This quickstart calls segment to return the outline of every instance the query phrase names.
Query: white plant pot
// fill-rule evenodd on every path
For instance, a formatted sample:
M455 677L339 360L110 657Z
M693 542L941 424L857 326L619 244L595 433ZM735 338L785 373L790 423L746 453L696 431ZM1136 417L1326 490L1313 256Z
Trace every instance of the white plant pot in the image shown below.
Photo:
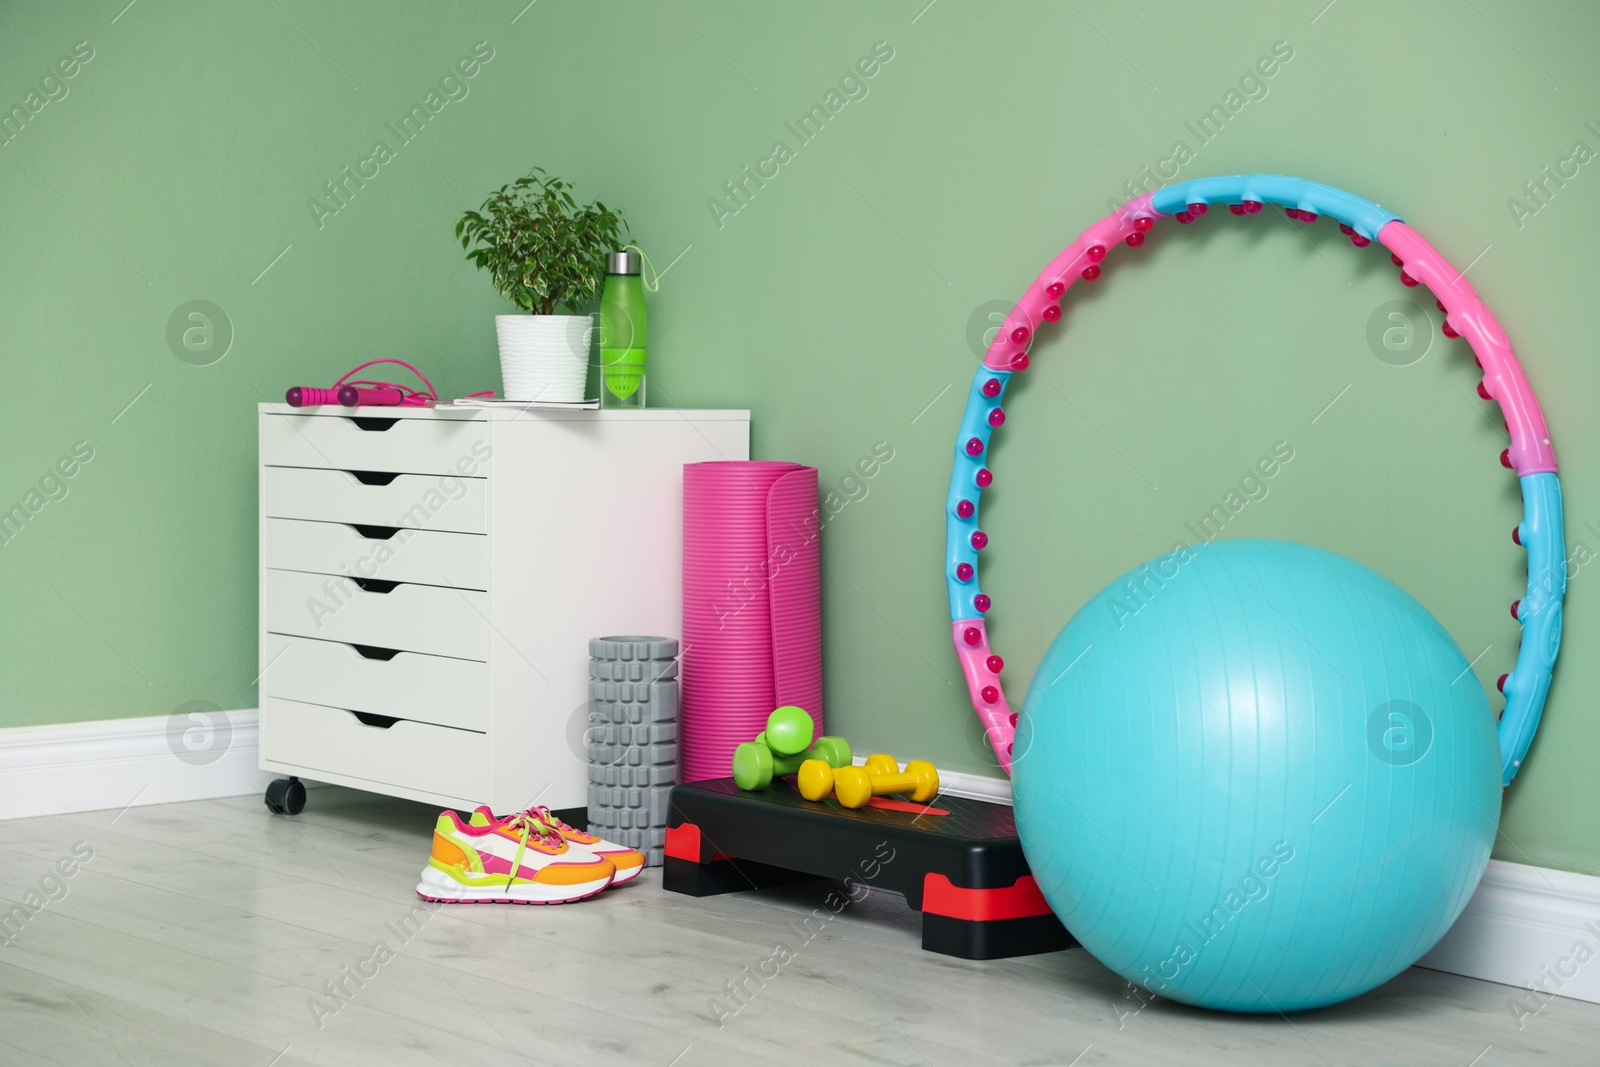
M592 323L590 316L514 314L496 316L495 320L503 382L502 396L506 399L523 401L574 402L583 400L588 368L589 346Z

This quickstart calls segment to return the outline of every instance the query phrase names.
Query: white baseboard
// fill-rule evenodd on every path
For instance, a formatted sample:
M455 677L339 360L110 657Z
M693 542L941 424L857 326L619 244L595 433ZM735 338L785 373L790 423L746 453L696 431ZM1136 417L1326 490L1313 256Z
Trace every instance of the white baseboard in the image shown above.
M940 771L941 794L1008 805L1012 805L1012 790L1009 778L996 778L969 773Z
M1458 921L1433 950L1419 961L1420 966L1519 987L1511 1009L1520 1019L1537 1012L1547 998L1536 991L1600 1004L1600 877L1492 860L1483 880Z
M273 774L258 769L258 712L251 710L209 712L211 722L160 716L0 729L0 820L262 793Z

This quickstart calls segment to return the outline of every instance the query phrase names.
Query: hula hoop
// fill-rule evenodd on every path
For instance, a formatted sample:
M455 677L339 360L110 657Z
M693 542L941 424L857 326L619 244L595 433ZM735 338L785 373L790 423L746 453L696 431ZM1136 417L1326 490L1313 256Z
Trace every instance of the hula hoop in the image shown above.
M1332 187L1292 177L1255 174L1196 179L1136 197L1089 227L1046 267L1007 316L972 382L958 438L947 504L946 574L954 643L977 714L1003 768L1009 774L1016 721L999 678L1004 661L990 649L984 617L992 602L979 586L978 556L989 540L978 524L981 497L994 478L985 463L993 431L1007 419L1001 403L1012 375L1029 367L1028 349L1038 323L1059 321L1061 296L1075 281L1098 279L1106 254L1119 243L1138 248L1159 218L1170 216L1188 224L1219 202L1235 214L1254 214L1266 204L1280 205L1291 219L1310 224L1322 215L1332 216L1358 248L1376 241L1388 249L1405 285L1427 285L1446 317L1442 332L1467 341L1483 371L1480 395L1499 404L1512 442L1500 459L1520 479L1525 515L1512 536L1528 555L1527 591L1510 609L1524 629L1515 667L1498 682L1507 702L1497 727L1504 785L1509 785L1521 766L1539 723L1559 649L1566 578L1561 490L1553 448L1542 411L1503 330L1470 283L1408 224L1374 203Z

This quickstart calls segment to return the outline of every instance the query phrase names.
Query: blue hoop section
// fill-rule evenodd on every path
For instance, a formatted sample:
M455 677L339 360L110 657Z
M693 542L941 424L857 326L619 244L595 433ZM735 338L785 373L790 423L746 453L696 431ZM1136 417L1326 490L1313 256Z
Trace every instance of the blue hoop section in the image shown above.
M995 426L989 421L993 412L1002 411L1001 402L1013 372L982 367L971 385L956 447L954 466L947 502L947 586L952 620L980 618L984 612L978 608L976 599L982 592L977 580L978 550L972 545L972 534L979 532L978 517L982 488L977 481L980 470L985 470L991 433ZM972 515L964 518L958 513L964 500L972 505ZM973 568L971 578L963 582L958 576L963 565ZM972 439L981 442L982 450L974 455L968 449ZM991 380L997 383L992 397L985 394L984 389Z
M1501 752L1503 785L1508 785L1522 765L1541 718L1559 649L1563 620L1563 603L1567 575L1561 486L1556 473L1538 473L1521 477L1525 516L1517 531L1528 557L1528 587L1516 613L1524 631L1516 663L1503 685L1506 704L1497 729Z
M1382 226L1391 221L1403 221L1396 215L1363 198L1324 184L1282 175L1255 174L1199 178L1163 188L1151 195L1152 207L1164 214L1174 215L1191 203L1238 203L1246 200L1276 204L1338 219L1369 240L1375 241Z
M1502 785L1508 786L1521 767L1540 722L1560 644L1567 573L1561 485L1553 469L1520 476L1525 513L1516 535L1528 556L1528 590L1515 611L1524 633L1513 670L1501 682L1506 704L1496 731L1502 757ZM992 431L1006 419L1001 404L1014 371L983 363L972 380L958 438L946 506L946 579L951 619L956 628L980 623L989 604L979 585L978 571L981 495L991 477L987 467ZM1201 178L1166 187L1149 196L1149 207L1161 215L1175 215L1191 204L1267 202L1338 220L1368 241L1377 241L1384 225L1404 220L1372 202L1330 186L1289 176L1257 174ZM987 729L998 751L1010 735L990 721ZM988 650L987 636L969 629L967 643ZM975 699L980 683L963 657ZM1004 709L1003 693L996 698Z

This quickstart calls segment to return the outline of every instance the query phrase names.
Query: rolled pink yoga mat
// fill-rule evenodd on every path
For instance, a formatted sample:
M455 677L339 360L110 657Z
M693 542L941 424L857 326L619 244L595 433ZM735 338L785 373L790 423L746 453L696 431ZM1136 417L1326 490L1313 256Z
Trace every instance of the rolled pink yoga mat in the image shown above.
M734 748L764 730L766 717L778 706L794 703L811 713L819 737L823 731L822 696L818 476L815 468L785 462L745 461L686 464L684 471L683 649L681 655L680 730L680 774L685 783L730 775Z

